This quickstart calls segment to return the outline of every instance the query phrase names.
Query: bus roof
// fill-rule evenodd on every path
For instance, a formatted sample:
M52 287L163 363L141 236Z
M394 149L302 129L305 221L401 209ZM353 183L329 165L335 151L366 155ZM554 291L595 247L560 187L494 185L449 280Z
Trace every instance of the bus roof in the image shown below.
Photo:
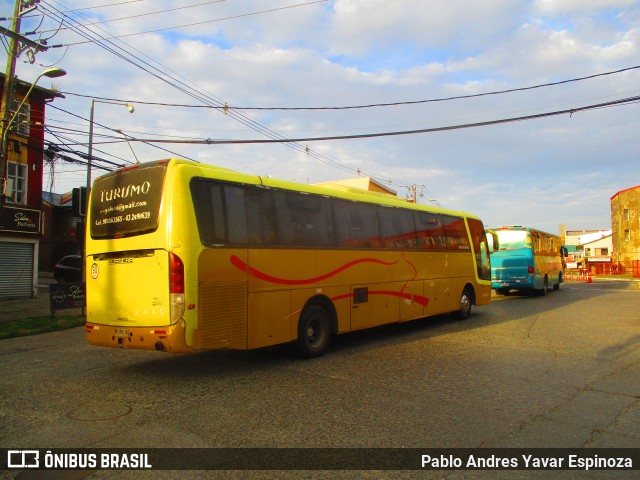
M340 188L323 185L304 184L290 181L275 179L269 177L246 174L214 165L205 164L183 159L173 158L137 164L113 171L98 178L96 180L116 174L120 172L136 168L143 168L156 165L186 165L196 170L201 170L200 176L219 178L223 180L258 185L321 195L388 206L460 216L479 219L477 216L461 211L451 210L433 206L416 204L405 199L385 193L368 191L352 187Z
M536 233L550 236L558 237L558 235L552 234L541 230L536 228L520 226L521 225L515 225L511 226L504 226L490 229L497 232L503 230L517 231L521 231L536 232Z

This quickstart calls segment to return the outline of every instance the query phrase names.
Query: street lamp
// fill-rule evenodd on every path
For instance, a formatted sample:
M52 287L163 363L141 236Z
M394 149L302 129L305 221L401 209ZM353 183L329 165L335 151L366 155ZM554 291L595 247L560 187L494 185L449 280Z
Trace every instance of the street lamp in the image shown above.
M92 98L90 102L90 118L89 129L88 150L87 163L86 186L86 199L84 205L84 218L86 221L88 214L88 206L91 188L91 174L92 162L93 140L94 118L94 107L96 102L103 103L114 103L124 105L130 113L134 113L134 106L130 103L125 103L111 102L96 100ZM85 234L84 232L85 238L83 244L82 280L86 282L86 235L88 235L88 229L86 224L84 227Z
M94 108L95 102L104 103L113 103L115 102L108 102L92 99L91 98L90 105L90 113L89 136L86 180L87 202L88 204L89 193L91 186L91 176L92 160L93 140L94 118ZM123 105L127 108L130 113L134 113L134 106L130 103L115 103L117 104ZM86 205L85 207L85 213L86 211Z
M7 157L6 153L7 147L7 139L10 128L38 81L44 76L51 78L56 78L66 75L66 71L60 68L53 67L45 70L41 73L38 76L33 82L16 111L4 129L2 137L2 141L1 148L2 158L0 161L0 180L2 183L0 186L0 193L1 201L4 201L6 190L7 181L6 177L7 169ZM10 104L3 106L7 109L10 109Z

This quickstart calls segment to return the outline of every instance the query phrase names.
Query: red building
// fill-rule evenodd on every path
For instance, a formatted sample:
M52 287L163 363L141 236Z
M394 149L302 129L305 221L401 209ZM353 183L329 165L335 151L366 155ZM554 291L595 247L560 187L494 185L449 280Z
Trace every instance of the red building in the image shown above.
M6 198L0 204L0 299L34 297L37 293L38 271L38 256L43 223L42 204L43 164L45 112L45 104L58 95L52 91L35 85L24 105L13 122L7 136L6 164L7 184ZM16 79L11 107L13 115L32 85ZM5 75L0 73L0 96L3 89Z

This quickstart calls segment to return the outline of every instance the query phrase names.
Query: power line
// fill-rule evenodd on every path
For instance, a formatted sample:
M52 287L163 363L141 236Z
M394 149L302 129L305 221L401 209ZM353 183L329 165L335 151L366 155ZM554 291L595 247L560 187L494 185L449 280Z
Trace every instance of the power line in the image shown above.
M249 13L236 15L223 18L194 22L193 23L166 27L140 32L119 35L115 36L105 37L105 40L119 39L134 36L170 30L174 30L222 21L235 19L252 16L295 8L306 6L314 4L327 2L329 0L315 0L309 2L280 7ZM91 40L86 41L64 44L50 46L50 48L58 48L68 46L72 46L95 42Z
M106 4L95 6L79 8L80 9L71 9L62 11L61 13L69 13L97 9L105 8L123 5L125 4L136 3L143 1L144 0L126 0L128 1L123 1L115 3ZM27 15L22 18L26 18L38 16L40 15ZM4 20L2 17L0 20ZM225 0L220 0L223 1Z
M82 30L87 30L91 35L101 37L104 42L98 40L78 29L74 29L78 34L86 38L90 38L97 45L157 78L161 81L205 104L210 106L215 105L224 108L225 102L209 94L198 86L192 87L177 79L180 78L190 83L187 79L144 54L134 47L118 39L118 40L128 48L125 50L115 44L108 38L104 37L90 29L83 26ZM376 178L380 178L376 175L367 173L359 169L350 167L317 152L305 146L286 141L286 137L266 126L239 112L231 111L228 116L249 128L272 139L279 139L283 145L308 155L336 168L362 175L366 175ZM135 51L146 57L164 69L163 71L130 52ZM405 187L409 184L389 181L393 184ZM120 53L116 49L121 49L125 53ZM174 76L168 75L166 71L171 72ZM58 10L50 6L54 10Z
M73 92L60 92L66 95L97 99L101 101L118 103L127 102L144 105L187 108L196 108L221 110L227 112L232 110L279 111L306 110L304 111L335 110L362 109L378 107L389 107L422 104L459 100L512 93L549 87L592 79L600 77L612 75L633 70L640 69L640 65L602 73L558 81L517 88L492 91L473 94L427 99L396 102L367 104L363 105L341 106L307 107L241 107L229 105L220 106L185 104L178 104L162 102L152 102L128 99L127 100L86 95Z
M118 57L155 77L165 83L206 105L224 107L226 103L210 94L172 70L153 59L134 47L117 38L117 41L126 46L126 49L116 45L113 41L86 27L80 27L72 29L79 35L87 39ZM231 111L225 113L231 118L251 129L288 147L312 157L335 168L360 175L365 175L402 188L408 188L411 184L407 182L397 182L363 170L359 168L355 168L328 157L305 146L287 140L285 136L245 115L241 112ZM53 15L58 17L69 18L48 3L48 7L54 11ZM130 52L137 52L162 68L162 70ZM106 33L102 28L96 27Z
M193 161L197 161L181 154L172 151L165 148L154 145L150 142L144 141L140 142L147 144L153 147L164 151L173 155L188 159ZM81 116L68 111L54 105L49 105L49 107L63 112L75 117L89 122L89 120ZM98 126L117 133L121 133L113 129L94 121L94 125ZM129 136L127 137L131 139L136 141L141 141L134 137ZM119 143L117 142L109 142L112 143ZM101 142L104 143L110 143L108 142Z
M571 83L620 73L636 69L640 69L640 66L633 66L613 71L596 74L559 81L518 88L500 90L481 93L420 100L360 105L346 106L320 107L227 107L237 110L335 110L362 109L367 108L397 106L419 104L431 103L473 98L511 93L524 91L548 87Z
M114 18L114 19L91 22L83 24L78 25L84 27L108 23L136 18L141 17L155 15L165 13L197 7L208 5L215 3L220 3L227 0L212 0L203 3L190 5L162 10L126 16L127 17ZM39 33L37 34L47 33L51 31L58 31L56 30L42 30L40 31L29 32L33 34ZM70 26L68 27L62 27L63 30L75 28Z
M482 127L514 122L525 121L567 114L572 115L579 112L640 102L640 95L624 99L592 105L537 114L487 121L414 130L385 132L338 136L291 138L285 141L298 143L303 142L328 141L358 139L430 133L463 129ZM214 145L227 144L258 144L281 143L285 140L271 139L231 140L215 140L211 139L197 140L171 140L137 139L136 141L155 143L200 144ZM120 143L118 142L101 142L105 143Z

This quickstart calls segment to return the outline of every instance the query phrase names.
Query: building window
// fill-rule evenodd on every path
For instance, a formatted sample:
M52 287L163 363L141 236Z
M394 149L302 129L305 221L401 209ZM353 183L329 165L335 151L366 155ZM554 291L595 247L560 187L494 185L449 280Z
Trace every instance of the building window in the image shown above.
M584 251L584 255L587 257L591 256L591 249L589 248L585 248Z
M19 112L16 113L22 99L12 99L12 106L11 110L15 117L13 124L13 133L24 136L29 136L30 130L30 105L26 103L23 105Z
M626 242L630 242L631 241L630 234L630 230L625 230L624 233L625 240Z
M627 221L629 221L630 217L629 209L627 208L626 207L623 211L624 220Z
M9 162L8 167L8 180L10 189L9 194L9 201L18 204L27 205L27 178L28 170L26 164L18 164L13 162Z

